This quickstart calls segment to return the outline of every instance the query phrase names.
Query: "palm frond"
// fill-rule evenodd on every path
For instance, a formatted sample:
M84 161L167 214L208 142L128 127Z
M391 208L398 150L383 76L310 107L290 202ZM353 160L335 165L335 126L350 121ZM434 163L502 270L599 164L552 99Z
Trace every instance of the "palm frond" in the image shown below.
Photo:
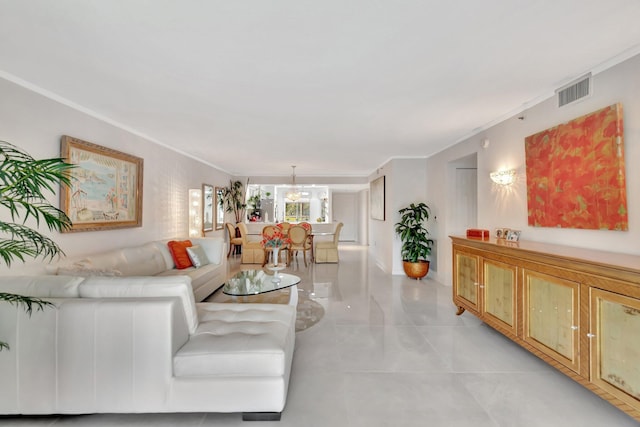
M43 310L45 306L54 306L51 302L37 298L31 297L8 293L0 293L0 301L4 301L10 304L18 306L23 306L28 315L31 316L34 309L41 311ZM0 352L4 350L9 350L10 346L6 342L0 341Z
M71 221L65 213L48 202L45 193L55 193L55 187L59 184L68 186L71 184L69 172L75 165L67 163L61 158L37 160L14 145L0 140L0 208L5 208L8 212L12 222L0 221L0 259L9 267L14 260L25 262L25 258L35 258L39 256L52 259L57 255L63 253L61 248L50 238L26 225L29 219L34 220L37 228L44 222L50 231L63 231L71 227ZM52 303L38 298L7 293L0 293L0 300L18 306L23 306L28 314L32 314L33 309L41 310ZM0 341L0 351L10 348L6 342Z

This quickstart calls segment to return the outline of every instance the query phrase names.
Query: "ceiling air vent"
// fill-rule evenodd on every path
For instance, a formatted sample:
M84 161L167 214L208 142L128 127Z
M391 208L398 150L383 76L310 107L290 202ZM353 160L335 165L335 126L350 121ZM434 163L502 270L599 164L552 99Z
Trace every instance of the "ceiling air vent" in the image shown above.
M561 107L570 103L574 102L591 94L591 74L589 74L572 83L557 90L558 98L558 106Z

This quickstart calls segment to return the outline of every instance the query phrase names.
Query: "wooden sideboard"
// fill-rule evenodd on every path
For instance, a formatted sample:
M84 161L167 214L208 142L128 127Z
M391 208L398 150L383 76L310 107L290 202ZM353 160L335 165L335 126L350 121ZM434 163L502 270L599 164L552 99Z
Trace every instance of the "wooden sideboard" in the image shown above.
M453 300L460 314L467 310L520 345L636 419L640 421L640 256L615 253L533 242L509 242L502 239L482 239L451 236L453 244Z

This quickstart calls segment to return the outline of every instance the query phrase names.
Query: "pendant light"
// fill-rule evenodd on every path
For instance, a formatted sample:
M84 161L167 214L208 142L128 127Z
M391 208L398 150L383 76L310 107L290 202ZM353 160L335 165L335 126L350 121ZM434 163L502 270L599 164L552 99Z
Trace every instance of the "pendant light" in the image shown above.
M295 179L295 170L296 166L292 164L292 188L286 193L285 197L290 200L294 202L300 199L301 198L301 194L298 190L296 186Z

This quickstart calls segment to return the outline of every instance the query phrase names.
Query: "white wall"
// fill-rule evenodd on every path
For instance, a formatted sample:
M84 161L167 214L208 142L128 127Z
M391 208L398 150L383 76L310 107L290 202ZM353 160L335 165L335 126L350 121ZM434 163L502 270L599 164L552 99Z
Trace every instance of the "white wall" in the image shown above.
M640 83L637 77L640 73L640 56L637 56L594 76L592 96L564 107L558 108L556 98L552 97L507 120L428 159L427 164L427 192L429 202L440 211L438 216L440 223L437 229L438 251L438 271L447 273L440 280L447 285L451 285L451 243L447 236L453 231L450 225L452 212L447 211L451 183L442 186L442 178L447 176L448 163L477 152L478 166L478 227L492 230L498 227L506 227L522 230L521 239L591 248L623 253L640 254L640 169L637 164L640 158ZM527 222L527 208L524 139L530 135L618 102L622 103L624 111L624 130L629 228L628 232L528 227ZM507 188L499 188L489 180L489 172L503 168L515 168L518 172L518 182ZM490 142L489 147L483 150L481 143L486 137Z
M187 205L189 188L201 188L202 182L218 186L227 186L230 176L225 173L83 113L0 78L0 139L18 146L36 158L60 157L60 136L68 135L144 158L143 226L139 228L70 233L50 233L45 229L41 230L59 244L68 257L87 254L119 247L134 245L152 240L188 235ZM59 206L57 194L49 198L54 206ZM208 236L223 236L224 230L207 233ZM23 266L17 264L11 268L15 272L30 265ZM8 270L3 264L0 273ZM40 266L41 260L34 264ZM216 150L213 143L211 149Z
M401 242L395 234L394 225L399 219L398 210L413 202L426 202L426 190L425 183L427 179L425 163L426 159L393 159L385 164L375 173L368 178L370 182L381 176L385 175L385 221L370 219L370 252L378 266L385 271L394 274L404 274L400 252Z
M363 245L369 245L369 236L368 234L370 218L369 209L369 190L358 191L359 217L358 232L359 240L358 242Z

